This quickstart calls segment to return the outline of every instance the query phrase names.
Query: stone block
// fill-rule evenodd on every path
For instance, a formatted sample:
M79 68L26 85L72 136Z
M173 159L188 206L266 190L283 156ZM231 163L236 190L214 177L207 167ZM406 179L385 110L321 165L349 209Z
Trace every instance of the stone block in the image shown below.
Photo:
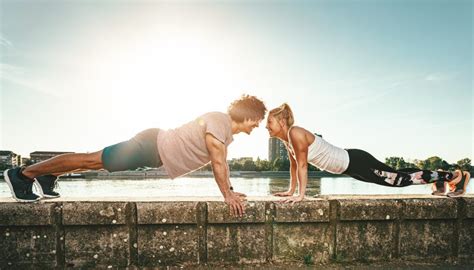
M129 235L127 226L68 226L64 228L65 230L65 257L66 267L85 268L106 268L111 266L115 269L119 267L126 267L129 260Z
M0 269L2 269L10 267L14 269L24 269L34 265L36 268L54 268L56 265L56 242L57 234L53 227L47 226L13 226L11 227L0 227Z
M138 224L196 224L196 220L197 202L137 202L137 208Z
M17 226L40 225L50 225L54 223L54 214L55 204L51 203L21 203L14 202L10 203L0 203L0 226L7 226L12 225Z
M273 258L277 261L294 261L302 264L310 262L318 264L329 262L333 249L333 233L330 229L329 223L282 223L273 225Z
M127 203L125 202L65 202L63 205L63 224L66 225L121 225L126 224L126 215L125 211Z
M329 222L329 205L330 205L328 200L313 200L309 201L303 201L293 205L286 203L275 203L275 222Z
M207 230L207 242L208 262L226 262L249 263L263 263L266 259L266 233L264 224L217 224L213 225L210 225Z
M391 199L346 199L342 200L338 200L340 208L340 220L348 221L365 220L391 220L399 218L399 211L401 205L399 201Z
M460 199L464 200L466 212L466 218L473 219L474 219L474 197L465 197Z
M342 222L337 225L337 230L335 260L338 262L342 262L359 261L364 262L388 260L394 257L394 255L396 245L395 224L390 221L374 221L370 222L358 221L356 222Z
M424 198L422 199L407 199L403 200L404 206L402 213L402 217L405 219L453 219L457 218L457 200L452 198Z
M246 212L244 216L240 217L235 217L230 214L229 206L223 202L208 202L208 222L212 224L219 223L227 223L225 224L234 223L261 223L265 222L265 202L258 201L260 202L248 201L250 202L246 202Z
M148 225L146 226L138 226L138 250L139 266L174 266L186 263L197 264L198 260L198 230L196 225Z
M471 260L474 259L474 220L470 219L465 219L461 224L459 240L459 249L460 247L459 253L460 257L471 259Z
M456 220L412 220L402 222L400 229L400 258L411 260L445 259L453 254L453 245L455 241L454 232Z

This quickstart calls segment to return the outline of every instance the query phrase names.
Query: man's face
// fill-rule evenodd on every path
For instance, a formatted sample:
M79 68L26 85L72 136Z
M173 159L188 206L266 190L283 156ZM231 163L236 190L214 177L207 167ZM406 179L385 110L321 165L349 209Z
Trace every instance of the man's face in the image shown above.
M251 133L253 129L258 127L260 122L262 121L262 119L258 120L256 120L246 119L243 123L243 131L248 134L250 134Z

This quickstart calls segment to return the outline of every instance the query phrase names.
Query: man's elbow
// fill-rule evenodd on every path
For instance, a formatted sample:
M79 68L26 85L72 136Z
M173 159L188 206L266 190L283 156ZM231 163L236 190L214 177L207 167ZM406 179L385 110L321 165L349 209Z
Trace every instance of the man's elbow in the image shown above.
M218 160L217 161L213 161L212 160L211 165L213 169L214 170L222 170L226 168L226 166L225 162Z

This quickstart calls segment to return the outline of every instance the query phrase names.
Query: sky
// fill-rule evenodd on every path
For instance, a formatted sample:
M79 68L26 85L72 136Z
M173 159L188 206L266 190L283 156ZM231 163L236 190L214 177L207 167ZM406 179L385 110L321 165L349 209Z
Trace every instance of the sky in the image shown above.
M466 157L473 159L473 34L473 1L448 0L418 1L389 0L375 1L338 0L332 1L90 1L0 0L0 149L13 151L24 156L34 151L59 151L92 152L127 139L144 129L155 127L166 129L178 127L209 111L226 111L229 104L243 94L251 94L261 98L270 110L286 101L292 108L295 116L295 124L322 135L329 142L339 147L364 149L383 161L388 156L398 156L410 160L439 156L452 163ZM247 157L268 159L268 134L264 122L249 135L236 134L228 152L228 158Z

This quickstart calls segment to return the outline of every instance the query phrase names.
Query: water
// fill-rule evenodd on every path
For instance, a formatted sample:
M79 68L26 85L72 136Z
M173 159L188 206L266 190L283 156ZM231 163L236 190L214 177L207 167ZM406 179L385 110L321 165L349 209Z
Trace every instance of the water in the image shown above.
M184 177L173 180L166 179L109 180L87 179L61 179L59 182L60 187L59 191L63 197L72 198L88 197L93 198L116 197L134 197L138 198L153 197L196 196L222 196L213 178L194 178ZM431 185L413 185L408 187L398 188L387 187L360 181L350 178L341 177L337 178L320 178L308 179L307 191L306 195L311 196L317 195L352 194L356 195L369 194L431 194ZM264 196L287 190L289 183L289 179L255 178L232 178L231 181L235 191L241 192L251 196ZM11 198L10 191L7 185L4 181L0 180L0 198ZM470 181L467 192L473 194L474 186L474 181Z

